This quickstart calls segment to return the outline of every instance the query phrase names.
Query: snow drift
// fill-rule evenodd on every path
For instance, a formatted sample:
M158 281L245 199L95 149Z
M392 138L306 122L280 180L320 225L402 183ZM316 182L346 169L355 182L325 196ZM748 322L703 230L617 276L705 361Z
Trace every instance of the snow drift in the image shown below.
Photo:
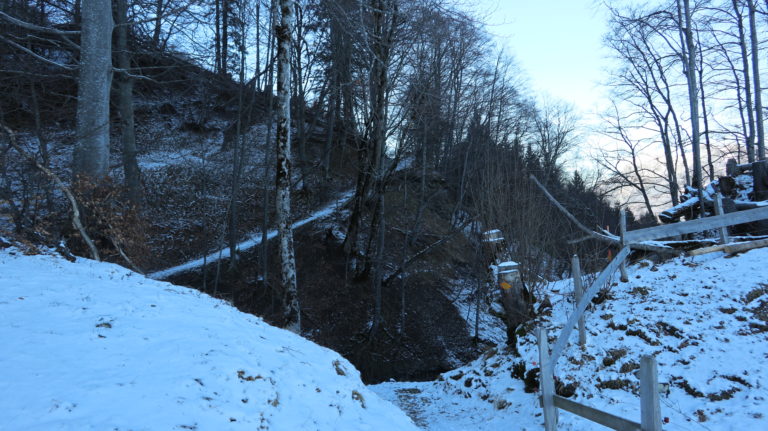
M241 312L222 301L188 288L151 280L116 265L79 259L74 264L54 255L26 255L13 247L0 250L0 338L3 344L0 367L0 430L33 430L344 430L417 429L405 414L367 389L361 382L358 371L338 354Z

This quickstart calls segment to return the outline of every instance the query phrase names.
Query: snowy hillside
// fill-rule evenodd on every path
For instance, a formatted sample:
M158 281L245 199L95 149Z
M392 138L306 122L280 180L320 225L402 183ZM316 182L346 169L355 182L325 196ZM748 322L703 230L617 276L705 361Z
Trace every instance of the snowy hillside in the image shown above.
M659 380L670 384L669 394L660 395L664 430L768 430L768 369L764 366L768 353L768 249L758 249L736 256L715 253L692 258L679 258L660 264L643 261L629 267L630 282L620 283L617 275L604 302L592 305L587 314L587 348L582 352L578 346L576 333L558 364L557 373L563 384L577 383L574 400L639 422L638 370L640 357L645 354L654 354L658 360ZM528 332L521 340L521 358L513 358L502 344L472 363L445 374L436 382L416 383L387 383L373 387L380 395L399 404L422 426L431 430L492 430L501 429L534 430L543 429L542 411L534 393L526 393L520 376L537 367L538 352L534 335ZM541 316L552 343L573 309L571 281L561 281L548 286L547 293L554 305L551 315ZM604 428L561 410L559 430L591 430ZM503 332L503 323L498 321L496 329Z
M222 302L194 290L154 281L115 265L79 259L74 264L53 255L26 255L16 248L0 249L0 339L3 345L0 360L0 425L1 430L314 430L407 430L416 428L402 412L367 389L360 380L358 371L339 355L284 330L273 327Z

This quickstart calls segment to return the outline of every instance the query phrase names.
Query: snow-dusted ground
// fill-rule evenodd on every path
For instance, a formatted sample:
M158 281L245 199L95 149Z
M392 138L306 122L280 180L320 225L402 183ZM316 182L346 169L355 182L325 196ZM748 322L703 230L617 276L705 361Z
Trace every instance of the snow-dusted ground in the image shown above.
M15 248L0 249L0 420L0 430L258 430L402 430L417 429L403 413L361 384L358 371L345 359L290 332L275 328L222 302L197 291L146 278L119 266L82 259L72 263L52 255L27 255Z
M540 430L543 422L536 394L525 392L522 380L512 377L514 367L537 368L537 347L532 333L520 337L521 358L514 358L501 343L471 363L444 374L435 382L392 382L365 388L353 366L338 355L196 291L145 278L119 266L80 259L74 264L52 255L25 255L16 248L0 249L0 339L3 343L0 370L0 430L165 429L382 430L416 429L403 413L373 394L398 404L420 426L429 430ZM587 314L588 346L582 352L575 343L575 333L558 364L558 377L565 383L579 383L574 400L639 422L637 367L642 354L655 354L659 365L659 381L670 383L670 392L660 397L665 430L768 430L768 422L768 296L768 249L757 249L733 257L720 253L674 259L659 265L644 260L629 267L629 283L612 282L608 301L592 305ZM551 315L541 316L553 342L573 308L571 281L553 283L544 290L554 305ZM480 323L482 339L504 343L503 323L485 313ZM599 429L596 425L562 410L558 429L576 431ZM465 293L456 304L471 323L474 314Z
M638 380L636 374L641 355L654 354L658 362L659 380L670 384L670 394L661 396L662 417L669 419L662 427L667 430L768 430L768 369L764 366L768 356L768 249L757 249L734 257L716 253L690 258L678 258L658 266L645 260L629 267L630 282L613 284L610 291L612 299L591 307L587 314L588 345L583 353L576 344L577 334L572 334L571 343L559 361L557 375L565 383L578 382L575 400L639 422ZM534 334L526 334L520 342L521 358L513 358L502 344L472 363L443 375L438 381L418 383L392 382L371 387L382 396L398 404L411 415L418 424L430 430L542 430L543 421L536 394L525 393L523 382L511 376L514 364L524 364L527 370L537 367L538 355ZM563 280L549 286L546 291L554 305L551 316L542 317L552 343L574 307L571 297L572 282ZM559 430L591 430L604 428L561 410ZM480 335L487 339L498 339L504 323L497 321L496 327L485 329L496 333Z

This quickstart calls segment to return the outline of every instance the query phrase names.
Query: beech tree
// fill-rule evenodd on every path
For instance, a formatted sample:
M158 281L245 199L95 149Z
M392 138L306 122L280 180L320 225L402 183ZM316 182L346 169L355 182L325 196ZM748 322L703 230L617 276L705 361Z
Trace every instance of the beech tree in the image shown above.
M112 74L111 47L113 24L111 0L82 0L81 14L82 18L82 25L80 51L81 52L78 85L76 144L73 161L73 174L96 180L105 178L109 172L109 99Z

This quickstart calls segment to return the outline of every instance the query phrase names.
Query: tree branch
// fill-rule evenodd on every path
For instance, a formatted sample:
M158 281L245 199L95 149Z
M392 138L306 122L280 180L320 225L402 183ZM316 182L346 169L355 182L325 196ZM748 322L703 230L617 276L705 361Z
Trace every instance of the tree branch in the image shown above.
M63 36L75 36L80 34L80 31L65 31L52 28L35 25L11 16L1 11L0 12L0 18L20 27L30 30L35 31Z
M16 141L14 132L2 123L2 127L9 136L10 145L24 157L34 164L41 171L51 178L67 197L72 208L73 214L72 219L74 227L78 230L83 239L90 249L92 258L97 261L101 260L97 249L81 222L79 209L76 199L71 191L56 174L46 167L39 163L37 159L21 148Z
M580 229L593 238L601 241L613 244L620 244L620 240L617 236L601 234L589 229L580 222L566 209L558 202L538 180L534 175L530 175L530 179L536 184L550 201L572 222Z

